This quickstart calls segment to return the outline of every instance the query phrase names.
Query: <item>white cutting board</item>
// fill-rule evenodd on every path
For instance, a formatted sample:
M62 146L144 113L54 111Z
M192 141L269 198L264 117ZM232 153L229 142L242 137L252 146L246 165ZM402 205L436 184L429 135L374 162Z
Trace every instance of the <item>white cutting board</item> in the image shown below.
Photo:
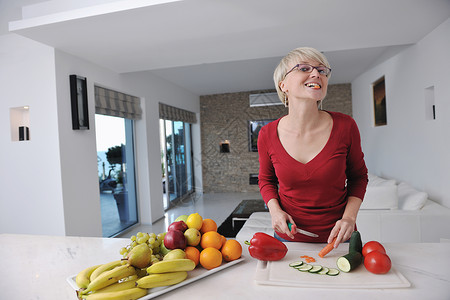
M317 261L309 264L313 265L317 264L325 267L337 269L336 262L337 258L347 253L335 249L323 258L319 258L318 251L290 250L282 260L266 262L259 261L257 265L255 280L258 284L270 285L291 286L309 288L328 288L361 289L384 288L402 288L409 287L410 283L402 274L392 267L388 273L384 274L374 274L367 271L363 264L351 272L347 273L341 271L339 275L335 276L323 275L299 271L295 268L288 266L290 262L305 260L299 256L306 255L313 257Z

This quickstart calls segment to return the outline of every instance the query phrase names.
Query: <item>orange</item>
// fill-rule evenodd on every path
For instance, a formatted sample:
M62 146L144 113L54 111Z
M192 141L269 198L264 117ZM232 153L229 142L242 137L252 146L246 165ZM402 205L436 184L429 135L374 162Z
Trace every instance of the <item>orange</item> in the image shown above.
M222 264L222 256L221 252L217 249L212 247L208 247L208 248L203 249L201 253L200 254L200 263L202 267L209 270L218 267Z
M231 240L226 241L221 250L222 255L224 260L228 262L231 261L235 260L241 257L242 251L242 247L240 243L238 241L229 239Z
M220 234L218 232L214 231L208 231L203 234L201 238L200 245L203 249L210 247L218 249L220 249L222 245L222 238Z
M225 236L221 235L222 243L222 248L223 246L227 240Z
M186 258L190 259L195 262L196 267L197 266L199 262L200 258L200 251L195 247L189 246L185 248Z
M209 231L217 231L217 225L215 221L207 218L208 219L203 219L202 226L200 230L201 233L203 234Z

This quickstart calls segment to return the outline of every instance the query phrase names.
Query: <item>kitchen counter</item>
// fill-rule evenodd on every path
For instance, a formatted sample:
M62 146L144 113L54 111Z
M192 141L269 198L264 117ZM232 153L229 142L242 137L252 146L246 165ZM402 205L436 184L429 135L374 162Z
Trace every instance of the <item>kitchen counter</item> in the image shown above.
M450 243L386 243L384 245L396 269L402 273L411 284L410 288L388 289L348 289L306 288L259 285L254 282L257 261L250 256L245 245L243 253L244 261L212 275L160 296L156 299L201 299L205 298L226 299L290 299L301 295L302 298L312 296L316 299L427 299L450 299ZM97 264L109 262L120 258L119 249L129 243L129 239L107 238L45 236L0 234L0 291L2 299L59 299L77 299L75 292L65 279L77 273L86 267ZM322 246L317 244L287 243L289 249L314 251ZM339 245L345 248L349 245Z

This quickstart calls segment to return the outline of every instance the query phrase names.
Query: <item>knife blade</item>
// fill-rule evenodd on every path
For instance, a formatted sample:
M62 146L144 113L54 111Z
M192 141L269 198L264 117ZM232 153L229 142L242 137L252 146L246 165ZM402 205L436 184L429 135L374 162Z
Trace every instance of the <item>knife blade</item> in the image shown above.
M313 237L318 237L318 235L314 233L309 232L298 228L292 224L293 223L288 222L288 227L290 231L293 226L294 226L295 230L299 233L305 235Z

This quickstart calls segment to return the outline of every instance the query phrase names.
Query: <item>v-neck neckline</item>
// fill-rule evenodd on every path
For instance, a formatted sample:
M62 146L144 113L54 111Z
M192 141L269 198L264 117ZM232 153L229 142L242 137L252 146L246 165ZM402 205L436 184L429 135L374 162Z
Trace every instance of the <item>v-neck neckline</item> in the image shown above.
M283 151L285 157L287 157L287 164L294 164L297 166L301 166L305 168L311 169L315 169L317 164L321 161L324 161L321 158L331 151L333 149L330 149L333 141L335 137L336 125L336 120L335 115L331 112L326 111L332 118L332 128L329 136L326 143L322 148L312 159L305 163L300 162L289 154L281 142L280 138L278 134L278 127L279 123L282 118L277 119L276 128L277 144L279 148Z

